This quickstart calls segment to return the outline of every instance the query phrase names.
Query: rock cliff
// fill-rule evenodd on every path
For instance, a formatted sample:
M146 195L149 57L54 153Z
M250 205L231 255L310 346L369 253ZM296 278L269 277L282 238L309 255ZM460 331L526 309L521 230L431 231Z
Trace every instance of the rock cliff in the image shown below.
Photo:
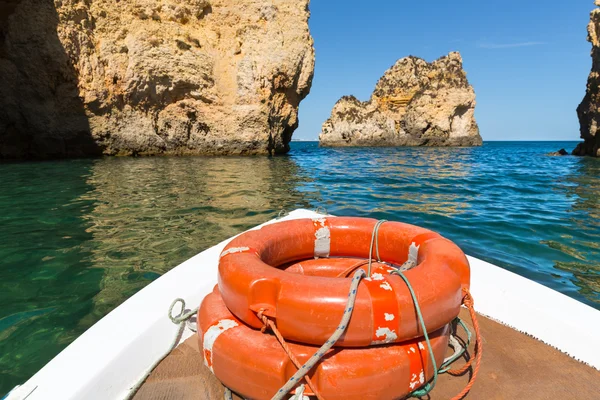
M398 60L379 80L369 101L362 102L352 96L344 96L335 104L330 117L324 124L319 139L322 146L468 146L481 145L482 141L474 116L475 100L474 90L469 84L462 66L462 59L459 53L454 52L431 63L412 56Z
M600 157L600 135L599 131L600 117L600 8L596 8L591 13L591 20L588 26L588 40L592 45L591 55L592 59L592 69L588 79L586 95L577 109L580 125L580 134L584 142L579 144L573 152L573 154L582 156L586 155ZM595 4L600 7L600 0L596 0Z
M309 93L314 69L314 50L308 28L308 0L120 0L0 0L0 158L68 157L103 154L117 155L172 154L262 154L287 152L293 131L298 125L298 104Z

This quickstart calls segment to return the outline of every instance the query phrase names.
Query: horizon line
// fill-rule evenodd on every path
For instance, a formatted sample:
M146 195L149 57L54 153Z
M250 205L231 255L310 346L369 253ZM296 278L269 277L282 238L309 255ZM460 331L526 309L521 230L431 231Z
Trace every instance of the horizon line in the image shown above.
M515 139L505 140L493 139L485 140L484 138L483 142L582 142L584 139L554 139L550 140L528 139ZM292 138L291 142L319 142L318 138L316 139L296 139ZM421 146L399 146L402 147L423 147Z

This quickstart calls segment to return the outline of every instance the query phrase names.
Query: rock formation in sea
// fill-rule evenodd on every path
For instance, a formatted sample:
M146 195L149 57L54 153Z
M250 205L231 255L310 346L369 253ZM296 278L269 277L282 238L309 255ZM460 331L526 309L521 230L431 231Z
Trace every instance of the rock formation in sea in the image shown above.
M563 148L557 151L551 152L546 155L550 156L565 156L570 154Z
M580 125L580 135L584 142L580 143L573 152L574 155L600 157L600 135L599 131L600 119L600 8L596 8L591 13L591 20L588 26L588 40L592 45L591 55L592 59L592 67L591 72L588 78L586 94L583 100L577 109ZM596 0L595 4L600 7L600 0Z
M429 64L420 58L410 56L399 60L380 78L369 101L362 102L353 96L344 96L335 104L330 117L323 125L319 139L322 146L473 146L483 144L474 116L475 96L473 88L468 82L460 54L453 52Z
M0 0L0 158L70 157L102 154L119 155L170 154L262 154L287 152L294 129L298 126L298 105L310 90L314 68L313 42L308 29L308 0L120 0Z

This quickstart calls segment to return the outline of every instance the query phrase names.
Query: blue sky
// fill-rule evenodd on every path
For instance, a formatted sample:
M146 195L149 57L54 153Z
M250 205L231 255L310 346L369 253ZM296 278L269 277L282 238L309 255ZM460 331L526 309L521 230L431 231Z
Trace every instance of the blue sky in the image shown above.
M311 93L300 105L300 125L293 139L316 140L323 122L329 117L332 107L341 96L352 94L363 100L368 99L379 77L399 58L412 55L431 61L451 51L461 51L469 80L477 94L476 116L484 140L579 140L578 122L575 110L584 95L586 82L591 66L590 45L586 40L589 12L594 8L593 0L514 0L492 1L481 0L425 1L420 0L370 1L311 0L310 27L316 50L316 67Z

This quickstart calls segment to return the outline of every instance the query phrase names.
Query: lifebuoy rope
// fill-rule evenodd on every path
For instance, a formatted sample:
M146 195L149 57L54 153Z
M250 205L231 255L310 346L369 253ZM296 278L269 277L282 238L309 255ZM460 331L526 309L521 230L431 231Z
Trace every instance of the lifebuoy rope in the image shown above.
M466 364L458 370L448 370L448 374L455 376L461 375L469 369L474 361L475 363L472 374L468 383L462 391L451 400L460 400L470 391L474 383L480 368L483 351L483 344L480 330L474 306L474 301L468 289L462 289L466 293L463 299L463 303L469 311L476 337L475 350Z
M413 301L420 325L421 325L423 336L426 342L430 358L433 365L434 376L431 382L426 383L423 387L412 392L409 396L422 397L428 394L435 386L437 382L438 373L438 369L434 354L430 342L428 333L426 327L416 295L409 281L402 271L396 270L390 273L391 275L395 274L401 277L407 286Z
M346 307L340 323L337 328L331 336L304 365L301 366L298 370L288 381L272 398L272 400L282 400L308 373L334 345L345 332L352 314L357 294L357 289L360 282L366 275L365 271L361 269L354 273L350 287Z
M464 295L463 300L463 304L469 311L470 315L476 335L475 351L471 354L470 358L464 366L457 370L451 370L447 367L459 358L469 345L471 337L471 333L461 319L457 318L458 322L463 328L467 332L468 338L466 346L459 352L443 363L438 370L431 346L426 328L419 304L411 284L402 271L409 270L417 265L416 260L410 260L410 256L402 267L389 273L399 275L403 280L409 289L428 348L430 357L434 367L434 376L431 382L426 384L423 388L415 390L411 395L415 397L422 397L426 395L434 388L437 381L438 374L448 372L450 375L457 376L461 375L469 369L475 360L475 365L473 372L469 381L465 388L456 396L451 400L460 400L469 392L473 385L479 371L483 348L482 347L482 340L476 313L474 307L474 301L468 289L463 288ZM375 225L372 234L370 245L368 265L368 276L371 276L371 270L374 244L378 263L382 262L379 252L379 247L378 238L379 228L388 220L379 220Z
M456 327L461 326L467 335L467 339L464 346L459 342L456 335L456 330L454 334L450 336L450 346L455 349L455 353L451 356L447 357L442 364L439 371L438 370L439 374L446 373L451 369L448 367L461 357L465 353L469 346L471 342L472 334L460 317L455 318Z
M355 271L358 268L368 263L368 261L366 260L362 260L358 262L347 268L347 269L336 276L337 278L346 277L351 273Z
M468 394L472 387L479 371L483 348L482 347L482 340L476 313L474 307L474 301L468 289L464 288L463 291L465 295L463 299L463 303L469 311L470 315L475 331L476 336L475 351L465 365L457 370L450 370L446 367L459 357L454 358L443 363L438 370L435 358L433 354L425 324L422 315L419 304L411 284L404 274L399 269L389 274L395 274L400 276L406 284L408 288L415 306L415 310L422 328L425 340L428 348L431 361L434 367L434 375L433 379L421 388L414 391L409 395L420 398L429 394L437 382L437 378L440 373L448 372L450 375L457 376L461 375L469 369L475 360L475 367L468 383L462 391L450 400L458 400L463 399L466 394ZM468 333L468 341L464 351L470 342L471 335L464 323L458 318L459 323Z
M271 329L287 355L295 366L299 369L303 366L297 359L287 344L285 340L278 330L274 322L270 320L263 314L264 310L262 310L258 313L258 317L260 318L264 325L261 331L264 333L267 327ZM323 398L319 393L316 387L312 382L311 378L307 375L304 377L309 387L313 392L316 397L320 400L324 400Z
M381 261L379 253L379 248L378 235L380 226L388 220L379 220L375 225L373 230L371 239L370 246L368 261L368 267L367 276L371 276L372 267L373 253L373 245L375 244L376 253L377 261L379 262Z

